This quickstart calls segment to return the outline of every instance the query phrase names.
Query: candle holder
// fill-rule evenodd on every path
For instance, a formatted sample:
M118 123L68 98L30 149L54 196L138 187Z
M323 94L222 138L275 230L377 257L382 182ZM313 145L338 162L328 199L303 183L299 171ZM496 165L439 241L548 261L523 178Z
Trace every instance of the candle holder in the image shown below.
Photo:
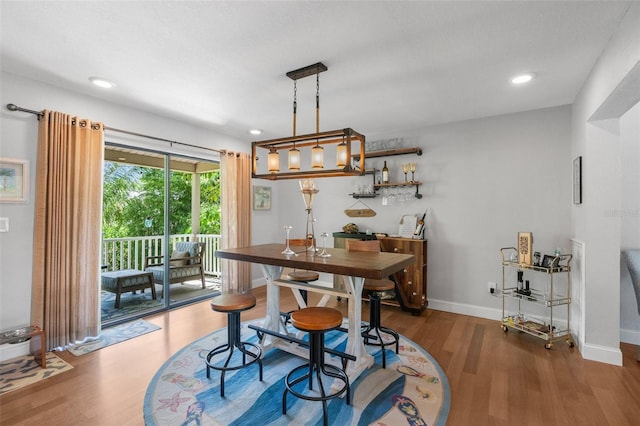
M315 239L313 211L312 208L314 195L320 191L316 188L314 180L309 179L299 180L300 190L302 194L305 205L305 209L307 213L306 232L306 239L310 241L310 245L306 247L306 251L315 254L317 250L315 246Z
M332 255L326 251L326 238L328 235L328 233L327 232L323 232L321 235L322 239L322 243L323 247L322 246L322 251L319 256L322 257L329 257Z
M289 225L286 225L282 227L285 231L286 235L286 246L285 250L281 252L281 254L290 255L292 255L296 253L291 249L289 244L290 238L289 233L290 235L290 231L293 227Z

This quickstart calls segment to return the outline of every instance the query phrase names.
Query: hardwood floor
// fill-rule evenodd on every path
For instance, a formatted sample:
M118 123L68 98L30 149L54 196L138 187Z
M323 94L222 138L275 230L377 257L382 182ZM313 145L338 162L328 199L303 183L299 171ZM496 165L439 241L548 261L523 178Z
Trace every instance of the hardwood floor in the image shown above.
M516 332L504 333L496 322L457 314L428 310L418 317L389 307L383 307L382 322L424 347L438 362L447 374L451 390L451 408L447 425L640 425L640 362L636 361L637 346L623 344L624 367L619 367L583 360L578 351L560 342L547 351L541 340ZM155 372L174 353L194 340L226 325L226 315L212 311L206 301L169 312L149 317L148 321L161 326L161 330L78 357L66 352L56 353L74 366L72 370L0 397L0 422L3 426L16 425L143 425L142 407L146 389ZM264 317L265 291L262 287L254 292L259 301L257 307L242 313L242 320ZM294 309L296 303L288 291L282 290L282 310ZM334 300L329 304L347 313L347 303ZM367 319L368 313L366 304L363 308L363 317Z

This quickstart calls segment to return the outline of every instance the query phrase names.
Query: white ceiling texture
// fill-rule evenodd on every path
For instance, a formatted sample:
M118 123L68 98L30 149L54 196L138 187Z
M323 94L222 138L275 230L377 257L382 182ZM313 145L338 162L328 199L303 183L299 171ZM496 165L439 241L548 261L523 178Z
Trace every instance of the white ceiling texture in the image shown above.
M293 82L285 73L321 61L329 68L320 75L320 131L351 127L365 135L567 104L572 102L627 10L629 2L597 1L411 1L9 1L1 0L1 66L3 70L113 102L204 126L247 141L292 135ZM298 80L298 134L315 132L315 76ZM91 75L111 79L118 85L109 91L92 87L87 80ZM508 79L520 72L536 72L537 78L527 85L514 87ZM259 138L247 134L253 127L265 131ZM47 105L19 105L40 110Z

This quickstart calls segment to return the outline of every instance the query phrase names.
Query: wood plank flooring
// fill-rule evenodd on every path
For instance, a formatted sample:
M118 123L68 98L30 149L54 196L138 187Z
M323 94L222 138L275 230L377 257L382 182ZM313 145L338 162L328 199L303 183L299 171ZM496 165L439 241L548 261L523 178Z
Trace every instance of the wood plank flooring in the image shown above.
M547 351L541 340L516 332L504 333L496 322L467 316L428 310L418 317L391 307L383 307L382 322L427 349L445 371L450 384L452 398L448 424L453 426L480 425L600 425L640 425L640 362L636 361L637 346L623 344L624 367L619 367L583 360L578 351L560 342ZM226 315L212 311L206 301L146 318L163 329L80 357L64 352L57 354L73 365L75 369L0 397L0 422L3 426L16 425L97 425L114 426L143 424L143 400L147 386L158 368L174 353L191 342L226 325ZM242 320L264 317L265 297L264 287L254 291L258 301L256 308L242 313ZM282 309L287 310L295 308L295 301L288 291L282 291ZM329 304L347 314L347 303L334 300ZM363 309L363 318L369 317L366 303Z

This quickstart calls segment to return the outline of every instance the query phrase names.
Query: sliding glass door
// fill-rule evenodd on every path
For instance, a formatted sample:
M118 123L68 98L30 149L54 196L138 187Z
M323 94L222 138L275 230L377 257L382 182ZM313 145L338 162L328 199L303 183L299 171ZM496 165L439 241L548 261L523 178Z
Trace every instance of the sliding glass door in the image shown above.
M104 175L101 298L102 322L104 326L143 316L155 311L162 310L210 297L220 290L220 267L213 254L220 244L219 166L214 162L107 144L105 148Z

